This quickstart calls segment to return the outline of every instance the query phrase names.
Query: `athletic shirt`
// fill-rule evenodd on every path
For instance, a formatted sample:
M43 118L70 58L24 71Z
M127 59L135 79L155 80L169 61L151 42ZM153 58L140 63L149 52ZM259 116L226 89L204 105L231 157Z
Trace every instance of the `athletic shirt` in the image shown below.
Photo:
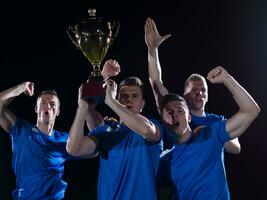
M173 149L161 158L165 162L161 162L160 168L165 170L161 171L158 178L162 178L162 172L164 172L165 179L170 180L174 188L175 199L184 200L220 199L225 200L230 199L229 191L226 178L225 176L224 163L223 159L221 155L223 150L224 143L230 140L229 136L225 129L226 121L216 122L206 127L201 129L201 131L196 134L192 134L188 140L181 144L174 144Z
M208 113L206 112L205 111L204 116L201 117L191 114L190 113L191 117L191 121L189 125L190 125L191 130L193 130L198 126L202 126L202 125L206 126L211 124L215 122L221 121L225 121L227 119L222 115L217 115L212 113Z
M155 143L150 142L146 140L141 136L134 132L126 126L116 123L115 129L107 125L95 128L90 134L92 136L98 141L98 150L100 154L100 166L98 182L98 200L114 200L137 199L135 200L144 199L155 200L157 199L155 182L157 170L158 169L159 157L162 150L162 144L161 140ZM162 135L162 127L157 120L150 120L159 127Z
M14 199L33 200L39 199L46 200L54 200L63 199L67 184L61 179L63 174L64 168L63 164L65 160L72 157L66 152L66 143L68 135L67 133L54 130L53 129L51 137L43 133L35 126L21 119L17 119L16 123L9 131L12 141L12 147L13 153L12 164L16 177L16 183L17 187L13 194Z

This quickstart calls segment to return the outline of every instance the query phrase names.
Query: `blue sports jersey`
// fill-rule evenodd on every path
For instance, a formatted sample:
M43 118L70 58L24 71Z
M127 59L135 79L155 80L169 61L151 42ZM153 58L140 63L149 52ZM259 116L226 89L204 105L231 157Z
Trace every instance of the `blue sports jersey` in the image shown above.
M202 125L206 126L211 124L215 122L221 121L225 121L227 119L222 115L217 115L212 113L208 113L206 112L205 111L204 116L201 117L191 114L190 113L191 117L191 121L189 125L190 125L191 130L193 130L198 126L202 126Z
M39 131L38 127L18 118L16 123L9 131L12 141L12 149L13 151L12 164L16 177L16 183L17 187L15 191L13 191L13 196L15 199L32 200L40 199L45 200L55 200L62 199L67 185L62 179L64 168L63 162L70 157L66 151L66 143L68 134L66 133L53 130L51 137Z
M221 156L223 149L224 143L230 140L229 136L225 129L226 120L221 122L217 122L203 128L196 135L192 135L187 141L181 144L175 144L172 150L161 158L165 162L161 162L161 165L159 169L163 169L165 178L170 180L173 187L174 185L175 199L186 200L220 199L226 200L230 198L228 187L225 175L224 164L223 158Z
M162 150L162 144L161 140L156 143L152 143L146 140L141 136L131 130L126 126L118 124L116 129L111 129L108 125L96 127L90 134L91 136L95 137L98 143L98 150L100 154L100 167L98 181L98 200L112 200L116 199L120 200L131 199L147 199L152 200L157 199L155 180L159 161L159 157ZM162 133L162 126L155 120L150 120L161 129L161 135Z

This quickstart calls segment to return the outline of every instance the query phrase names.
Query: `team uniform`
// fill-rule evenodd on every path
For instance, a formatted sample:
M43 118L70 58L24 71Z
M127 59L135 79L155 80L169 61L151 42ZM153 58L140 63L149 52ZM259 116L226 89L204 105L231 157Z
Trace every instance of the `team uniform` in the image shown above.
M63 164L67 159L72 158L66 151L66 142L68 137L68 133L53 130L51 136L43 133L34 125L27 122L21 119L17 119L15 125L8 131L11 136L12 142L13 157L12 158L12 166L14 170L16 178L16 185L17 187L13 194L14 199L25 200L34 200L38 199L47 200L56 200L63 199L67 185L68 184L61 179L64 171L64 166Z
M157 199L156 188L156 176L158 168L160 154L162 151L162 143L161 139L155 143L150 142L146 140L140 135L134 132L126 126L116 122L113 129L107 125L97 127L90 132L90 137L93 137L97 142L97 150L100 154L100 165L98 183L98 200L129 199L147 199L152 200ZM162 135L162 127L159 122L155 120L151 120L154 124L160 128Z

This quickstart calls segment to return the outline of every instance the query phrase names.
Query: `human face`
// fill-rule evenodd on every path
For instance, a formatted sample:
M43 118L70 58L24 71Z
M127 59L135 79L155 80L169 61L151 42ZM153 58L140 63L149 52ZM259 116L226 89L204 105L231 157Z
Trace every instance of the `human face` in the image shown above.
M186 100L190 111L203 111L205 110L205 106L207 102L208 96L207 85L201 80L197 80L199 81L190 81L188 85L185 89L184 93L184 97Z
M141 88L138 86L122 86L124 87L120 88L118 95L118 99L120 103L126 106L127 108L128 109L135 113L140 113L142 110L144 106L145 102L143 99L142 92Z
M58 116L60 111L59 108L59 102L58 97L53 95L47 94L43 94L37 99L36 108L36 112L38 116L38 121L43 123L45 124L54 123L56 116Z
M162 116L164 121L168 124L172 126L176 134L180 135L184 134L189 127L188 123L191 121L191 117L189 114L189 112L186 104L184 103L186 102L176 101L169 101L164 107Z

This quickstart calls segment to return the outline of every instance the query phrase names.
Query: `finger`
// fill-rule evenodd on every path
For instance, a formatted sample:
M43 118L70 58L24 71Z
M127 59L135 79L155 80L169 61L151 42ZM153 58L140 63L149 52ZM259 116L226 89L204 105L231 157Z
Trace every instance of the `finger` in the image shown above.
M171 34L167 34L162 37L163 39L163 41L169 38L170 36L171 38Z
M152 23L152 19L148 18L148 31L151 32L153 31Z
M149 18L147 18L145 24L145 31L148 32L149 32Z
M153 19L151 19L151 30L157 32L158 32L156 25Z

